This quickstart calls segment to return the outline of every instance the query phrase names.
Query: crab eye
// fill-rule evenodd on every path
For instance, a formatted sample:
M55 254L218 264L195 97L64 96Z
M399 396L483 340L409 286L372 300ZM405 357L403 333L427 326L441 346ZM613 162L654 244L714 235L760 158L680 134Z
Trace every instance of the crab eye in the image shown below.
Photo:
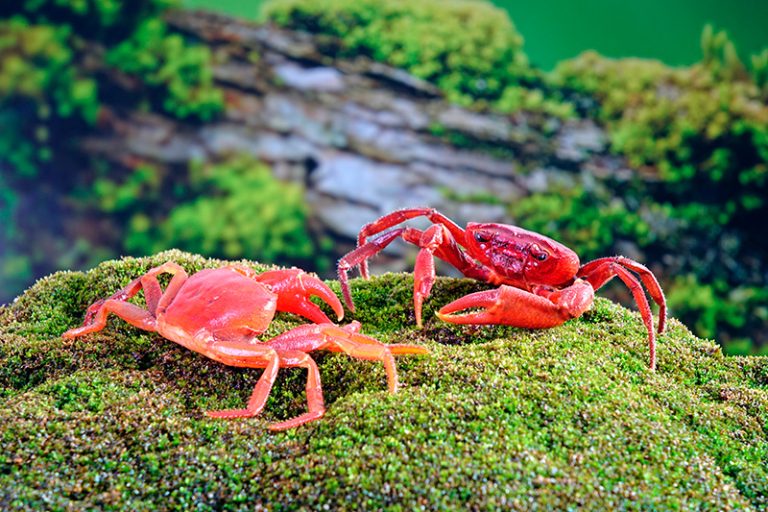
M475 240L480 243L486 243L490 241L490 237L480 232L475 232L474 235Z
M537 244L533 244L530 249L530 253L532 257L539 261L545 261L549 257L549 253L541 249Z

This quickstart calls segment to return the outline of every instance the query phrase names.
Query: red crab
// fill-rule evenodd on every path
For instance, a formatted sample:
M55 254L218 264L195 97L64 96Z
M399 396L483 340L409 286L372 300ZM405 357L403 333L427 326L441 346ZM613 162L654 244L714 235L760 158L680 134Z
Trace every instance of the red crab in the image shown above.
M427 353L425 348L409 345L387 345L359 333L360 323L354 322L342 327L333 324L318 306L310 301L310 296L317 296L331 307L341 321L344 311L338 298L322 281L298 269L276 270L258 274L247 267L235 266L203 270L190 276L176 263L168 262L150 270L107 299L98 300L88 308L83 326L66 331L62 337L73 338L104 329L109 312L137 327L156 332L168 339L226 365L265 369L256 385L245 409L226 410L207 412L209 416L219 418L253 417L262 411L280 367L305 367L308 372L306 391L309 412L289 420L269 425L272 431L289 429L320 418L325 412L318 368L308 353L320 349L344 353L360 359L382 361L386 370L390 392L395 393L398 383L394 355ZM264 343L255 338L268 328L276 311L292 312L317 323L298 326ZM126 301L143 288L147 310ZM163 272L174 275L163 292L156 277Z
M419 247L414 272L414 304L417 326L422 326L421 312L423 300L428 297L435 280L434 256L454 266L466 276L500 286L496 289L470 294L442 307L436 315L444 321L463 324L503 324L526 328L543 328L554 327L583 314L593 304L594 292L617 275L631 290L648 331L651 370L656 366L655 341L652 313L641 282L660 308L658 332L663 333L666 316L666 306L663 292L652 272L641 264L622 256L600 258L580 266L579 258L572 250L546 236L511 225L491 223L468 223L464 230L442 214L431 208L411 208L396 211L364 226L358 236L358 247L339 260L338 272L344 299L350 310L354 311L347 272L359 264L362 277L368 278L367 259L379 252L394 240L400 238ZM401 227L380 233L405 221L420 216L426 216L433 224L423 231L409 227Z

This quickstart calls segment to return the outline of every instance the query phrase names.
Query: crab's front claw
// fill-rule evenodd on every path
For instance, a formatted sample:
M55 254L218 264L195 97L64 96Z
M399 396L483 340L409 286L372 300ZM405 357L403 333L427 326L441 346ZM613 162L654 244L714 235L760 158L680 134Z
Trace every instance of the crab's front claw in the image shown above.
M450 323L461 324L496 324L503 323L503 302L500 296L499 290L490 290L474 293L464 296L442 307L436 314L442 320Z
M280 311L288 312L300 315L316 323L332 323L325 313L309 299L314 296L319 298L333 310L339 321L343 319L344 313L341 302L332 290L321 280L301 270L293 268L265 272L256 277L258 281L269 286L278 297L276 308Z
M532 329L554 327L575 316L568 308L564 308L547 298L532 294L514 287L503 285L497 289L473 293L460 298L446 305L436 313L439 318L444 321L457 324L500 324Z

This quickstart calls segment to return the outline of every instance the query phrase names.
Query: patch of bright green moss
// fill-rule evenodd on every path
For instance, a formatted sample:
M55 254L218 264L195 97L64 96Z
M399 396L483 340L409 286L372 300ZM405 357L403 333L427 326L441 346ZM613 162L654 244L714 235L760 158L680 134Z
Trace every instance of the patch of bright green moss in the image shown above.
M432 313L439 305L485 286L470 280L439 278L425 309L425 328L416 330L412 305L412 276L391 274L352 282L357 311L344 320L361 320L364 332L386 342L417 343L429 347L430 355L397 358L402 389L390 397L382 365L337 354L313 354L320 368L328 411L324 419L285 433L268 433L267 424L305 411L305 371L282 368L264 414L257 418L229 421L206 418L205 410L243 406L261 370L229 368L114 318L102 332L74 340L61 340L61 332L80 323L88 303L112 293L153 266L173 258L191 272L223 263L174 251L146 258L106 262L88 273L59 273L42 280L12 304L0 309L0 509L92 509L251 510L263 507L278 510L306 508L410 510L421 506L431 509L768 509L768 359L763 357L724 357L716 344L696 338L676 320L659 340L657 373L647 370L647 337L638 315L601 298L580 318L553 329L531 331L502 326L458 326L441 323ZM274 335L302 321L293 315L279 315L266 335Z

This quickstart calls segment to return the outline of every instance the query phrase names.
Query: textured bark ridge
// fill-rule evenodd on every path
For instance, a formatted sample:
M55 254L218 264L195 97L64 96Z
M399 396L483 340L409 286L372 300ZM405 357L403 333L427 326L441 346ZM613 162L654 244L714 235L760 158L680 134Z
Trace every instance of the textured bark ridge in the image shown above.
M397 69L363 58L339 59L326 56L333 53L334 41L209 13L178 11L168 14L168 23L175 29L210 46L215 56L215 81L225 92L227 111L216 121L195 125L144 112L124 112L107 108L102 120L105 129L81 142L85 151L115 163L146 161L162 166L219 159L233 153L248 153L270 164L279 178L303 183L319 229L327 230L344 239L352 240L361 225L395 208L418 205L433 205L461 223L469 220L510 221L505 204L533 191L546 189L549 183L575 180L580 171L614 175L623 171L622 160L607 155L605 133L589 121L564 122L521 115L505 116L471 111L446 102L434 86ZM139 86L112 73L112 80L124 89Z

